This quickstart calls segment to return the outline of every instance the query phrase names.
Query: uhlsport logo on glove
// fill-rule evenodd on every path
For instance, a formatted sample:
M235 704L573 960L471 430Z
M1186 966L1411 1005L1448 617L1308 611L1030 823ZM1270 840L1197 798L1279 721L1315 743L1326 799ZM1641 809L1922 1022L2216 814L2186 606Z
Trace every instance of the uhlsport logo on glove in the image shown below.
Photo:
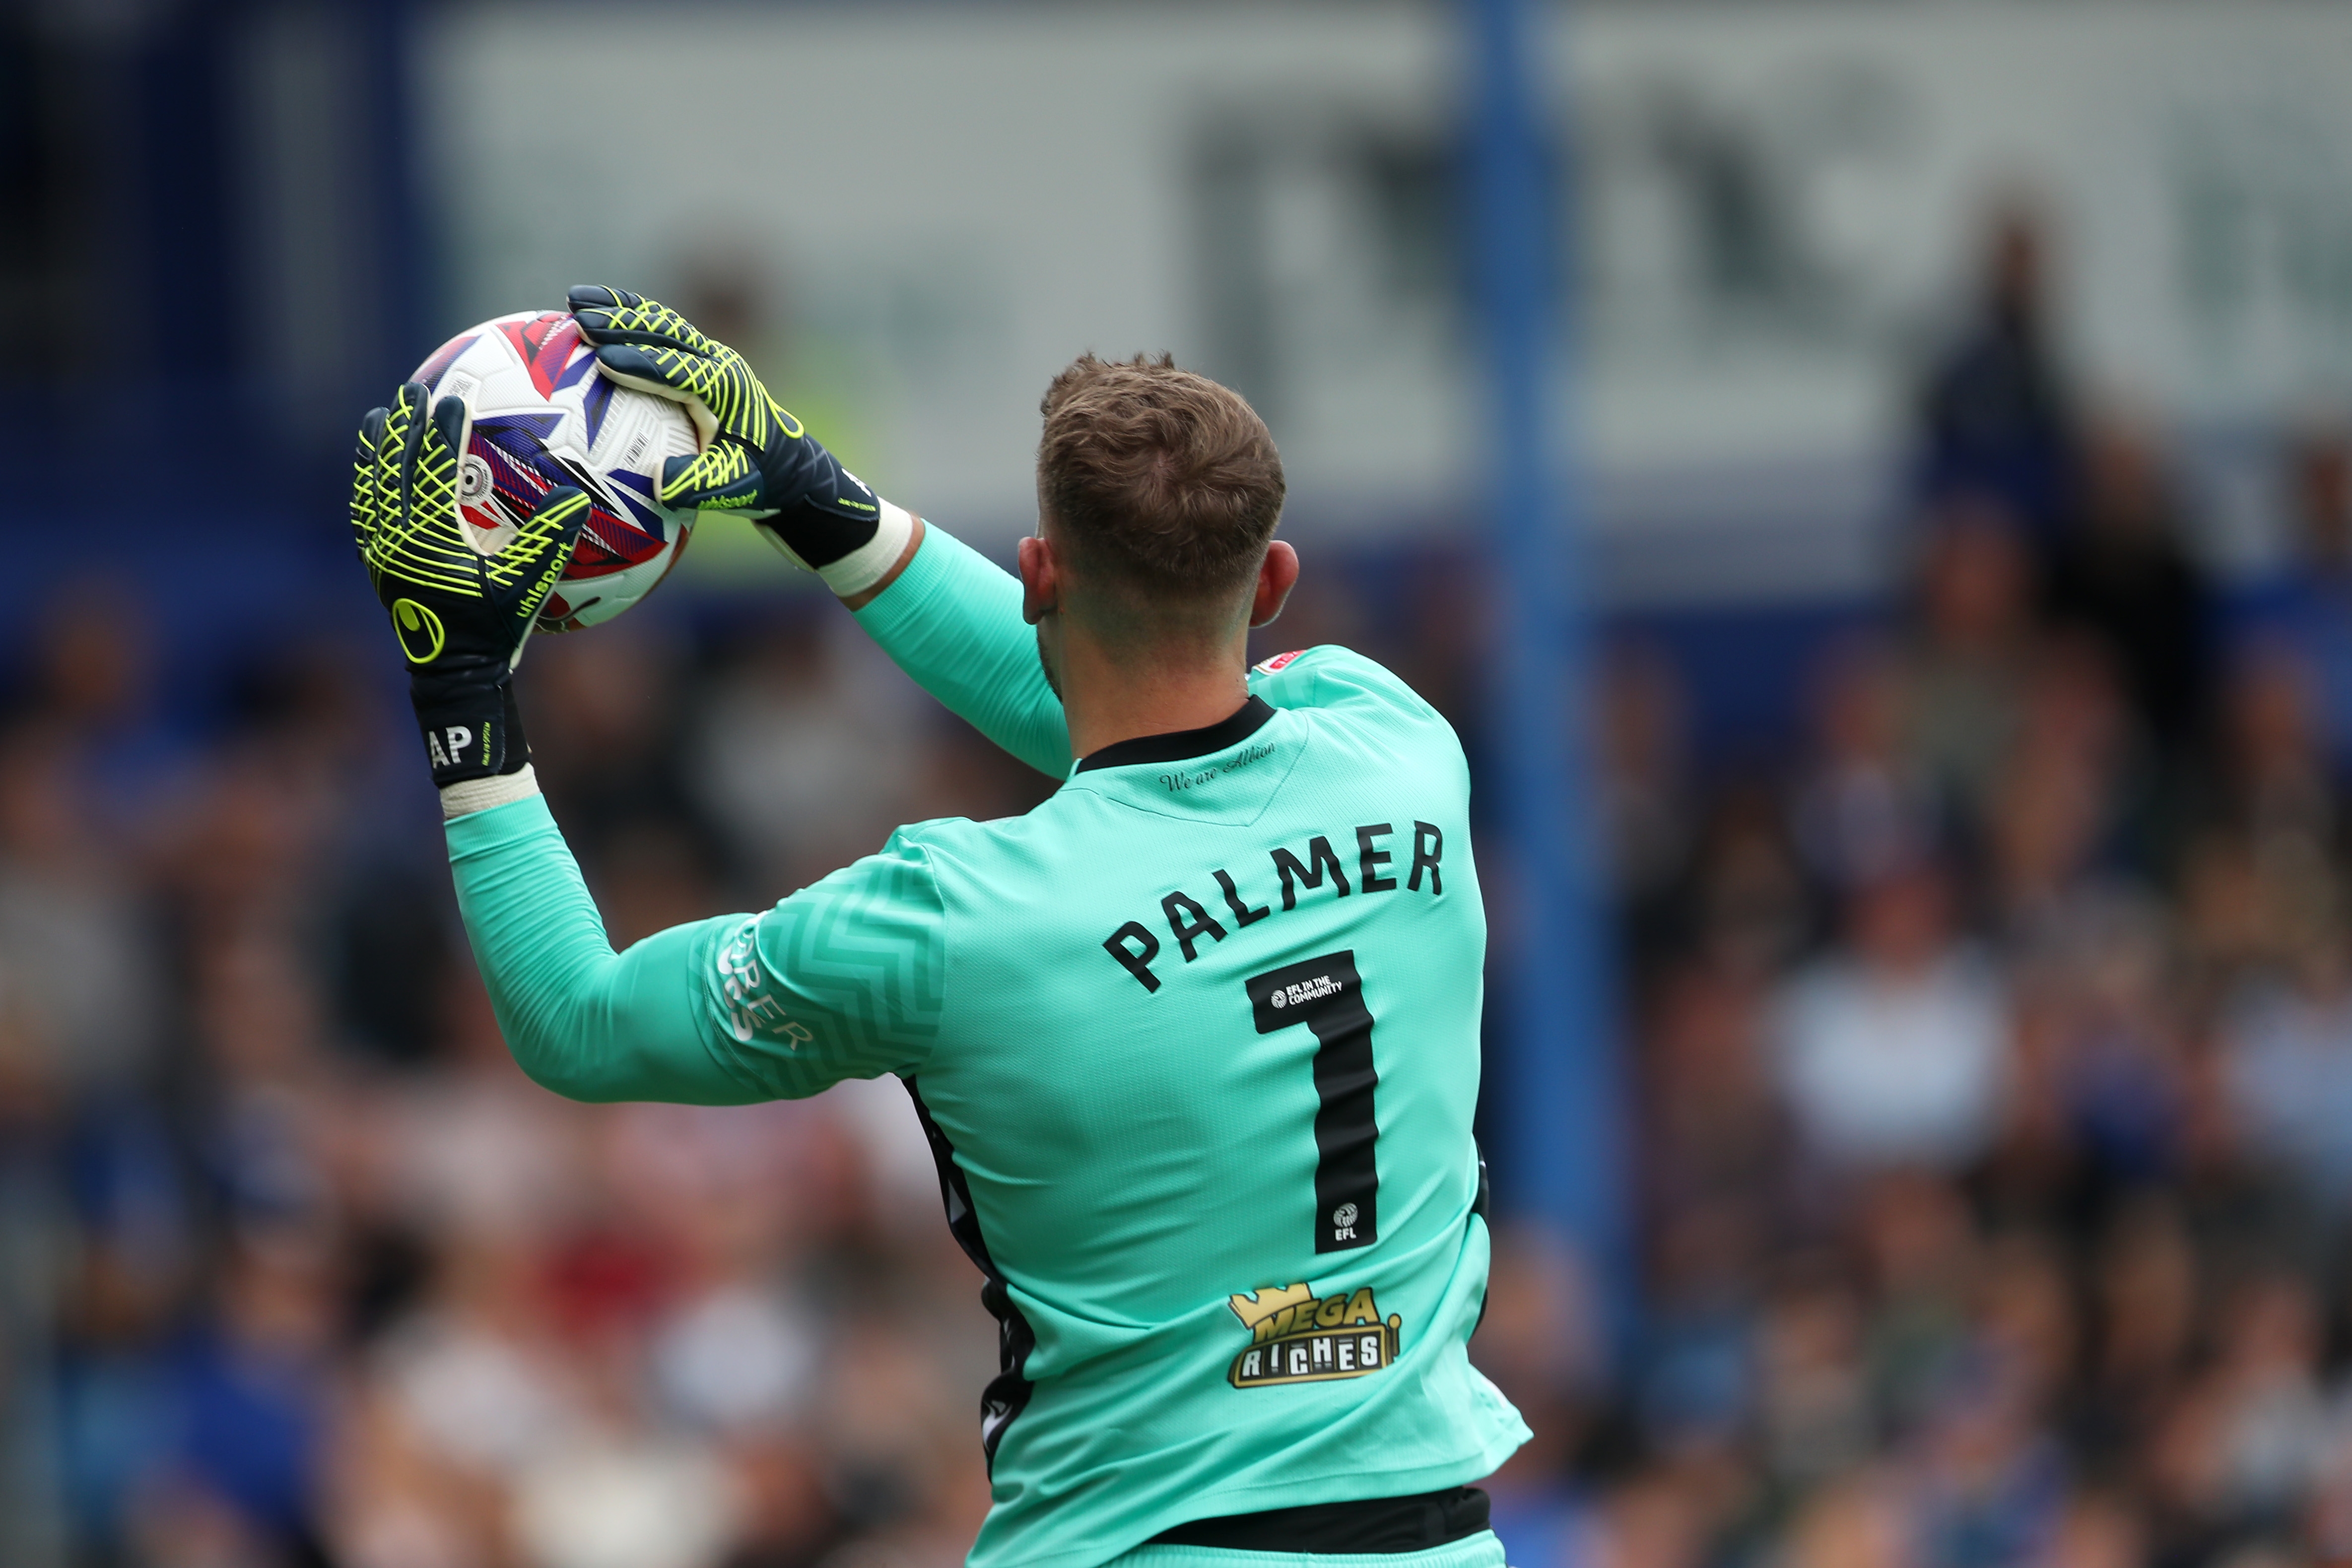
M414 664L429 664L438 657L445 645L446 634L441 620L431 609L408 597L395 600L391 609L394 625L404 655Z
M461 512L460 473L469 411L461 398L432 400L425 384L411 382L362 420L355 455L352 514L353 540L407 663L412 700L437 786L518 771L529 758L509 684L511 670L540 612L577 547L590 505L584 490L559 484L547 489L529 515L513 519L511 537L492 555L478 549Z

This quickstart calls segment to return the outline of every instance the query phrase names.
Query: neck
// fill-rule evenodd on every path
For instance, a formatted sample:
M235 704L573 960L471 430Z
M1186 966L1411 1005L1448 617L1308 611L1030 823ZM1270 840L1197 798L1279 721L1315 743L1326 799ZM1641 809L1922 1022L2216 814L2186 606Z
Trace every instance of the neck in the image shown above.
M1237 635L1229 647L1192 662L1142 662L1117 656L1073 628L1063 638L1058 674L1074 758L1081 758L1123 740L1204 727L1226 719L1248 699L1245 637Z

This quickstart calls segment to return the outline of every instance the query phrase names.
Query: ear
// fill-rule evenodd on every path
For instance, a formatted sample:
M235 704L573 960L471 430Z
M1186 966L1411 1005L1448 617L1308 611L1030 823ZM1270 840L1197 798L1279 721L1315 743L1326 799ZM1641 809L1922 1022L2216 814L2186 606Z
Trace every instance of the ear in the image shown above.
M1030 535L1019 540L1018 567L1023 587L1023 616L1026 623L1035 625L1048 614L1058 612L1062 569L1050 541L1041 535Z
M1298 579L1299 564L1296 550L1286 541L1273 540L1262 563L1255 588L1249 625L1260 628L1276 621Z

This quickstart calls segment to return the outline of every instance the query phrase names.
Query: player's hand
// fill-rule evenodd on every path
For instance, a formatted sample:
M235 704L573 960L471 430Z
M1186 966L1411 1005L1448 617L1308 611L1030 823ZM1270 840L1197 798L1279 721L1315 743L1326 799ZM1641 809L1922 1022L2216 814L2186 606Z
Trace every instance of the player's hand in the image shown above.
M413 382L400 386L390 406L370 411L360 430L352 504L353 541L387 612L411 676L412 695L437 786L518 771L529 758L509 679L542 604L570 559L589 508L585 494L572 486L551 488L514 538L494 556L477 550L457 508L459 465L467 436L467 412L461 398L445 397L428 409L428 388Z
M732 511L751 518L795 560L834 580L825 569L847 559L877 538L887 504L848 471L770 395L740 353L706 337L670 308L629 291L597 285L571 288L568 304L584 339L596 345L601 368L613 381L685 402L703 440L698 455L667 458L656 498L667 507Z

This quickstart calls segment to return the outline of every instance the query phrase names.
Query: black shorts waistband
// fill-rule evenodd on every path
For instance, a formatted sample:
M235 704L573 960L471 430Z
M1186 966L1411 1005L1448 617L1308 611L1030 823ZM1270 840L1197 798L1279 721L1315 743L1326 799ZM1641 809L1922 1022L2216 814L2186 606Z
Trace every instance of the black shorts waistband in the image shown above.
M1403 1497L1329 1502L1186 1521L1153 1536L1147 1544L1175 1544L1215 1550L1336 1554L1398 1554L1431 1550L1489 1529L1490 1503L1486 1493L1477 1488L1461 1487Z

